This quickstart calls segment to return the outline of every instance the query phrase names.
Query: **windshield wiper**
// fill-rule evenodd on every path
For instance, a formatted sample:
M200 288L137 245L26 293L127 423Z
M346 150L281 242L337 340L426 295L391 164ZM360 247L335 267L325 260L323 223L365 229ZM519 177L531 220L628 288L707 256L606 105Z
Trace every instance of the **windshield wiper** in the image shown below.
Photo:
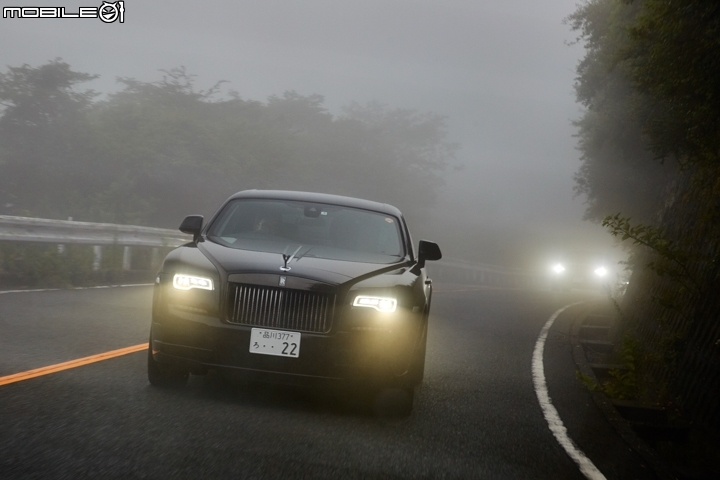
M305 251L303 252L295 258L296 260L296 262L308 255L308 253L315 247L310 247Z

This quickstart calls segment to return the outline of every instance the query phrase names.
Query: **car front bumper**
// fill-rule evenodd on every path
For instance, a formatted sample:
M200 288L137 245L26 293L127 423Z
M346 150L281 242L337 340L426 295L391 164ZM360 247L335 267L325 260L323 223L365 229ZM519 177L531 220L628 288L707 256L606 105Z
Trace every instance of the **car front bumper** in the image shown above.
M402 385L417 348L417 335L405 328L393 329L374 329L355 331L339 331L323 334L302 332L298 358L250 353L251 326L228 324L217 318L185 313L179 315L154 316L152 327L152 347L153 358L160 363L171 364L193 372L201 372L210 369L220 370L238 377L269 382L291 384L312 384L333 381L396 383Z

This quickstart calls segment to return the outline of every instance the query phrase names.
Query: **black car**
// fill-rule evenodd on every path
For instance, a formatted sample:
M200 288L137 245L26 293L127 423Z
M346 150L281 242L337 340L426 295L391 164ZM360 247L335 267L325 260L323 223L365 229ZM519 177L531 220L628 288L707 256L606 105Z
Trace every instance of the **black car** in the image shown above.
M403 390L411 401L413 388L423 380L432 283L426 272L425 261L442 258L438 244L421 240L416 251L401 211L390 205L341 196L302 192L249 190L231 196L205 226L202 216L187 216L179 229L193 236L193 241L170 251L164 262L155 284L148 364L149 382L156 386L184 386L190 373L203 374L211 368L252 380L308 385L335 381Z

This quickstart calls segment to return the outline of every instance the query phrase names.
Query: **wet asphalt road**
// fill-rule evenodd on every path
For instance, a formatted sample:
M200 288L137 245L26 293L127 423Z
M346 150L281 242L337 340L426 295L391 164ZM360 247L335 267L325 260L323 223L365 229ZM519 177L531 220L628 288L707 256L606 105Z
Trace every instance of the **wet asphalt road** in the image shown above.
M419 478L580 479L585 478L552 435L544 419L533 387L531 369L532 350L542 327L557 308L578 300L598 300L590 294L553 294L538 291L488 290L438 283L433 300L425 380L416 393L414 411L408 419L378 418L356 392L319 391L288 387L232 383L212 374L205 377L192 376L186 388L176 392L150 387L145 376L146 351L136 353L0 387L0 478ZM2 376L146 342L149 334L151 286L0 294L0 372ZM572 439L608 478L653 478L639 458L623 443L593 404L586 390L577 382L567 334L578 307L559 317L547 340L544 363L550 395Z

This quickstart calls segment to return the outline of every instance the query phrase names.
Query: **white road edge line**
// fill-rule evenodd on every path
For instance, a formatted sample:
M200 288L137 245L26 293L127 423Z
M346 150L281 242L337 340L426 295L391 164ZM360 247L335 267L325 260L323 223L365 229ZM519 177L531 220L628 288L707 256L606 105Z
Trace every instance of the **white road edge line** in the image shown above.
M69 291L76 290L96 289L115 288L130 287L149 286L153 286L153 283L149 283L147 284L135 284L117 285L101 286L79 287L64 289L57 288L39 289L12 290L0 291L0 294L17 293L28 293L35 292L56 291L65 290Z
M535 344L532 361L532 374L534 386L538 400L549 428L558 442L577 465L586 478L593 480L607 479L583 452L579 449L568 435L567 430L552 403L548 391L544 372L543 355L545 342L549 331L556 318L565 310L582 302L577 302L565 306L554 313L545 324Z

